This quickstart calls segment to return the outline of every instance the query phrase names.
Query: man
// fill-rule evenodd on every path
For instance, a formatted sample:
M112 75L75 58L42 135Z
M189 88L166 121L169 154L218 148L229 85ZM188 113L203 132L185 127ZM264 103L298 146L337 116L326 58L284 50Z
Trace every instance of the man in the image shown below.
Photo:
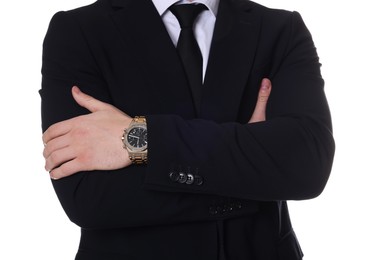
M90 6L56 14L52 20L45 39L43 57L42 112L45 167L50 173L55 190L64 209L71 220L82 228L82 237L76 259L81 260L143 259L246 260L302 259L302 253L290 223L286 200L310 199L319 195L324 188L330 173L334 151L330 114L324 93L319 61L311 36L298 13L269 9L246 0L184 1L179 4L204 4L193 25L202 60L200 88L195 88L179 44L182 20L172 8L177 1L123 0L99 0Z

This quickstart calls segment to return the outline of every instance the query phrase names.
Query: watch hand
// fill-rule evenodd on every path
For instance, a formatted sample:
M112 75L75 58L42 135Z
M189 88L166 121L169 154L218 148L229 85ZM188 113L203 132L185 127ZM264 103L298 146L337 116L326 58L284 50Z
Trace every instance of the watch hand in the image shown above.
M139 137L137 136L131 135L127 135L130 137L136 138L139 139Z

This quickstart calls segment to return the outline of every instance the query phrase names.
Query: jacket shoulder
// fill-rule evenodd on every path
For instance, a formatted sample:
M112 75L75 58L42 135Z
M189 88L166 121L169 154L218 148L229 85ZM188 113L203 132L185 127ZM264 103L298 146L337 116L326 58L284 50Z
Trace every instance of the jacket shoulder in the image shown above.
M290 10L272 8L262 5L252 1L246 0L230 0L234 3L233 4L238 10L247 12L251 12L263 18L264 20L278 22L283 21L287 21L292 18L294 14L297 14L297 12L289 11Z
M72 9L66 10L62 10L54 14L52 20L54 19L58 19L59 17L68 17L73 18L79 20L96 19L98 15L99 16L106 14L112 10L110 4L108 0L100 0L88 5L82 6Z
M292 30L297 27L307 30L306 26L299 12L295 11L291 11L283 9L279 9L267 7L252 1L246 0L231 0L237 9L241 12L250 12L258 19L262 22L262 27L272 32L275 31L281 31L285 28Z

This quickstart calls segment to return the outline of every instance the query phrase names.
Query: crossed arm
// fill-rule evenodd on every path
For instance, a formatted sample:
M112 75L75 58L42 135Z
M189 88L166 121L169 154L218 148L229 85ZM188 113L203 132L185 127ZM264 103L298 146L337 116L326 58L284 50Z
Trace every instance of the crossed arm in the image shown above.
M127 151L123 146L120 138L124 131L130 124L132 118L124 112L109 104L98 100L80 91L79 87L73 86L72 91L73 97L78 104L92 112L89 114L80 116L57 123L51 126L44 132L43 137L44 148L43 155L45 159L45 168L49 173L51 178L55 180L69 176L82 171L105 170L115 170L127 167L131 164ZM271 90L271 81L266 78L262 80L256 103L255 109L248 123L253 123L266 120L265 115L266 107Z

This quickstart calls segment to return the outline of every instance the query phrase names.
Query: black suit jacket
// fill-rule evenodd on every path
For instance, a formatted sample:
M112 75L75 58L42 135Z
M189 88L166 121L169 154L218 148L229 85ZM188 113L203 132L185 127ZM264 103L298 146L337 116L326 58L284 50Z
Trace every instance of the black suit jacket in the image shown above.
M44 131L53 123L87 113L72 100L71 85L77 85L85 92L101 100L112 104L132 116L146 115L148 123L149 162L147 166L132 166L114 171L84 172L53 182L56 193L69 218L83 229L77 260L147 259L178 260L248 260L293 260L302 258L302 253L292 229L285 200L311 199L322 192L330 173L334 151L330 115L324 93L319 61L311 36L298 13L269 9L246 0L221 0L218 13L203 90L200 114L195 111L191 94L177 53L155 8L150 0L99 0L92 5L67 12L59 12L53 17L44 42L41 95L42 99L42 127ZM265 77L272 79L273 87L268 106L266 122L247 124L255 105L260 81ZM187 174L193 183L181 181L183 174Z

